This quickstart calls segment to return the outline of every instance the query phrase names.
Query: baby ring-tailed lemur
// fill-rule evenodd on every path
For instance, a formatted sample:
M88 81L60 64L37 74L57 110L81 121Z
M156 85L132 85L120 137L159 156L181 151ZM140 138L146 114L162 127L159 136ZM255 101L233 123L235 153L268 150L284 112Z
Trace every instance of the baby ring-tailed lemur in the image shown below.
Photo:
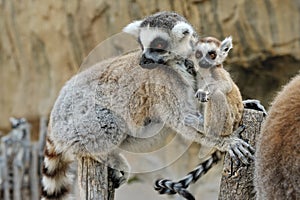
M69 173L69 166L74 159L88 156L105 163L115 170L114 180L116 188L126 180L129 169L127 162L120 154L121 150L143 150L160 142L169 132L163 129L156 135L149 137L143 135L144 128L152 124L162 124L191 140L200 142L202 134L190 127L183 124L184 117L197 109L197 100L193 98L195 89L195 79L190 63L185 60L193 53L193 49L198 37L191 25L181 16L172 12L161 12L132 23L125 27L124 31L136 37L141 45L142 49L100 62L76 75L65 84L58 97L51 112L45 150L45 157L43 165L42 193L43 199L67 199L72 183L72 177Z
M203 144L210 146L216 149L206 161L200 164L184 178L177 182L173 182L168 180L157 180L154 187L162 194L171 194L178 193L188 199L193 199L193 197L186 189L191 182L194 182L210 168L222 158L221 152L228 151L230 155L236 162L241 161L245 164L249 164L249 161L253 159L254 149L247 143L238 137L238 134L242 132L244 128L240 125L243 109L242 97L238 88L231 78L229 73L224 69L222 64L232 47L232 39L229 37L221 41L213 37L207 37L200 40L196 46L194 55L192 59L194 61L197 73L197 87L199 88L195 95L200 102L204 102L204 120L202 116L191 114L186 117L185 124L192 127L205 134L204 140Z
M262 126L261 132L257 140L255 158L255 172L254 183L258 200L281 200L285 199L294 200L300 199L300 74L299 74L289 82L275 98L269 110L269 114Z
M232 47L232 38L228 37L221 41L213 37L207 37L200 40L196 47L194 57L194 61L197 67L197 86L198 90L195 95L200 102L204 102L204 127L203 124L203 120L197 116L193 115L188 116L185 121L186 125L191 126L200 131L205 133L206 138L208 138L207 145L211 142L213 147L217 147L218 150L224 151L229 150L230 155L237 161L241 160L244 164L248 164L248 159L253 159L252 152L252 147L238 137L241 129L238 129L241 121L243 110L244 109L241 95L237 86L231 78L229 73L223 68L223 63L229 52ZM232 148L227 148L229 144Z

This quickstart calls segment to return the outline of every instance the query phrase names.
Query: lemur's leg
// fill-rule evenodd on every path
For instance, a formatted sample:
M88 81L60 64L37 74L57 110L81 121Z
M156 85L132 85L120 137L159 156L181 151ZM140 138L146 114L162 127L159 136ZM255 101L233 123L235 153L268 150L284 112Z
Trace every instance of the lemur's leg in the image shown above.
M237 137L237 136L245 130L245 126L241 126L231 134L233 135L224 137L222 136L217 137L206 135L209 141L208 145L212 145L224 152L225 151L229 152L230 156L231 156L237 165L240 161L244 164L248 165L250 161L254 159L253 154L254 152L254 148L249 144L243 140ZM186 116L185 123L187 126L191 126L197 130L201 129L201 121L198 116L191 114L190 114Z
M126 159L120 154L110 154L108 158L108 164L110 168L110 170L113 170L113 175L112 177L114 185L114 188L117 188L126 182L127 182L129 176L130 170L129 164L128 163Z

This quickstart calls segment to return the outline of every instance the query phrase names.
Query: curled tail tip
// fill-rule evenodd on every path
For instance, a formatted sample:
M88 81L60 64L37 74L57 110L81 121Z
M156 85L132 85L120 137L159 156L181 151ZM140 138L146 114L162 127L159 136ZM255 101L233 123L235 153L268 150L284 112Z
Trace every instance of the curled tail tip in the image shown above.
M160 185L158 185L158 180L157 180L154 185L155 186L153 186L156 191L160 191L162 189Z
M178 193L179 194L183 197L188 200L195 200L195 197L186 189L183 188L179 190Z

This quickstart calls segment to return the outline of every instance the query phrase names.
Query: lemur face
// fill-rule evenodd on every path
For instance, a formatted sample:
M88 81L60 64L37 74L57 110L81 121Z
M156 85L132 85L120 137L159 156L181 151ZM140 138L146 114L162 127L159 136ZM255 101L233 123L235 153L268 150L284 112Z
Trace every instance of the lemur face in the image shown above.
M11 127L14 129L19 127L27 122L25 118L17 118L11 117L9 118L11 125Z
M157 64L168 64L168 62L178 59L184 59L190 56L193 52L194 45L197 41L197 35L191 25L181 16L175 13L171 12L161 12L148 17L143 20L134 22L125 27L123 31L131 34L135 36L140 44L142 49L142 57L140 61L141 68L142 67L150 69L158 66Z
M217 39L213 37L208 37L201 39L200 40L196 46L195 51L195 58L199 67L204 68L209 68L215 66L221 65L225 59L227 57L228 53L232 47L232 40L231 36L226 38L222 41L222 42Z

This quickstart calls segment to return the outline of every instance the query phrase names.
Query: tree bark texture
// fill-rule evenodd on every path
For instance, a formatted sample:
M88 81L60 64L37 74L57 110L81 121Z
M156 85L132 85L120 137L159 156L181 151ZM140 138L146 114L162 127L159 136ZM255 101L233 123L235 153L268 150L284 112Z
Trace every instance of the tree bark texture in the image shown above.
M255 200L255 194L253 182L254 174L254 162L251 162L250 166L232 167L234 166L230 157L228 153L225 156L223 172L220 187L219 200ZM249 143L255 148L256 139L260 133L261 126L264 120L263 113L258 111L249 109L245 109L242 120L243 123L246 127L245 131L241 134L241 138L242 138Z

